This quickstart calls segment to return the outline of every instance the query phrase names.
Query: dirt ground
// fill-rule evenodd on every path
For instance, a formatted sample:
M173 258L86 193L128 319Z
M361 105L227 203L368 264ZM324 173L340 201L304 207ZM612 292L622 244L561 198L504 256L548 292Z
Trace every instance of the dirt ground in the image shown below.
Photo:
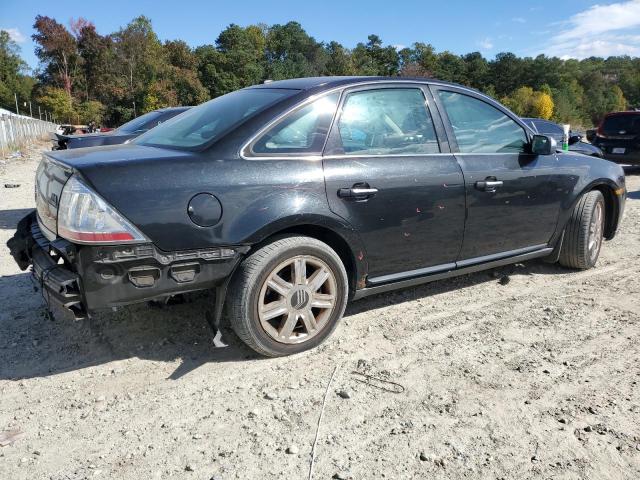
M286 479L307 479L313 441L327 383L337 366L319 433L313 479L505 478L640 479L640 176L629 176L627 210L617 238L604 244L597 268L581 273L534 261L371 298L351 304L335 334L319 349L290 358L259 359L226 329L227 348L214 350L204 313L209 298L200 295L180 304L161 308L144 305L101 315L90 321L49 320L27 273L18 271L5 245L19 219L33 206L33 178L42 145L0 165L0 433L19 430L22 434L11 444L0 448L0 479ZM360 382L355 370L400 384L405 390L395 394ZM4 183L20 184L18 188L5 188Z

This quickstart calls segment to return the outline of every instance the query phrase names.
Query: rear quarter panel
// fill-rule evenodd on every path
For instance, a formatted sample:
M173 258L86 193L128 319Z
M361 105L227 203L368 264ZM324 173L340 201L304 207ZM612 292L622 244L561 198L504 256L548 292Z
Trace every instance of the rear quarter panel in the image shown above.
M359 239L346 222L329 210L326 198L322 165L321 161L305 160L246 160L239 158L217 159L208 153L181 152L142 146L128 145L120 147L103 147L111 150L102 161L94 161L84 166L80 163L75 166L101 195L130 220L161 249L169 251L202 248L214 245L255 244L279 230L299 225L311 224L331 228L357 249ZM192 222L187 211L190 199L198 193L209 193L215 195L222 205L222 216L220 221L212 227L201 227ZM130 158L126 161L109 161L118 156Z

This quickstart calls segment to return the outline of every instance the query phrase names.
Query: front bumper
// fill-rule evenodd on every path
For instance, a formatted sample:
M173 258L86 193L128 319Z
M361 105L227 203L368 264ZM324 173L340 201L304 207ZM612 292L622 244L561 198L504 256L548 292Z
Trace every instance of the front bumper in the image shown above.
M224 282L232 273L249 247L217 247L188 251L166 252L158 250L153 244L98 246L76 245L60 238L50 242L41 232L34 211L20 221L15 235L7 244L14 258L23 271L31 264L33 275L49 308L59 307L77 319L81 319L96 311L166 297L180 293L211 288Z

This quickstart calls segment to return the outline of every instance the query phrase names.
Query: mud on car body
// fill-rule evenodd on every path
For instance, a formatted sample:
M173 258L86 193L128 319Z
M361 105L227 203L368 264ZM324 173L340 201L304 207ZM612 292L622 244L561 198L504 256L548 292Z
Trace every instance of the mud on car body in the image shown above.
M468 88L433 80L368 77L332 77L288 80L250 87L215 99L166 122L126 145L45 153L36 178L36 211L23 219L8 247L22 269L31 265L47 301L82 319L94 311L196 290L215 289L215 320L225 313L237 335L257 352L272 356L296 353L319 344L332 332L350 299L539 257L576 269L595 266L603 239L613 238L624 208L625 190L623 169L608 161L570 153L557 153L554 139L533 133L517 116L489 97Z

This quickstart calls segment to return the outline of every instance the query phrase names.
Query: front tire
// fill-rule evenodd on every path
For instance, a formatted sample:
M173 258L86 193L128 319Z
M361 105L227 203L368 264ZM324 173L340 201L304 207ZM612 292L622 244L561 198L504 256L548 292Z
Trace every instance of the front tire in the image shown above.
M236 272L228 289L227 312L232 327L241 340L258 353L272 357L295 354L315 347L331 334L344 312L348 296L348 279L343 263L334 250L324 243L311 237L293 236L278 239L258 249L245 259Z
M594 190L583 195L574 208L565 230L565 234L559 260L560 264L568 268L581 269L591 269L596 263L602 246L605 217L605 207L604 198L601 192Z

